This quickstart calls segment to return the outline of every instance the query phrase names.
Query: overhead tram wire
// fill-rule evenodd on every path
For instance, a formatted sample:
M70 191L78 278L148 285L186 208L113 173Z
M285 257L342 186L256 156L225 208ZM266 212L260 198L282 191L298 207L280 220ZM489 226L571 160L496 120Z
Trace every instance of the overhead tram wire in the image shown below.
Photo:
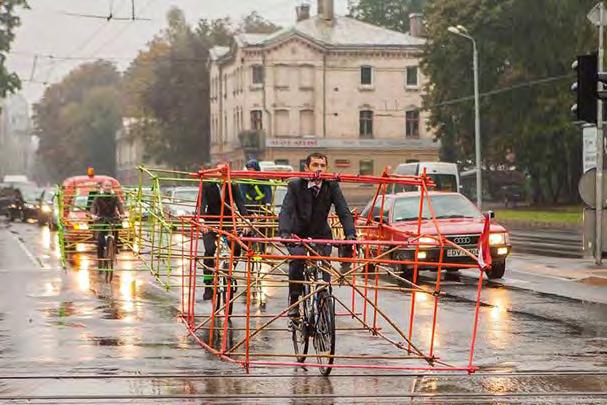
M93 51L90 55L93 55L98 54L99 51L109 44L113 42L119 38L126 30L132 26L132 24L128 24L123 26L121 30L117 31L116 35L115 35L103 43ZM153 3L157 1L158 0L148 0L148 2L142 7L141 12L143 12L147 10Z
M22 81L36 84L40 84L49 85L51 82L51 76L55 69L62 64L66 63L70 59L66 58L56 58L49 54L48 58L52 64L48 71L46 80L41 83L34 80L22 80ZM76 54L86 47L90 43L109 25L109 19L106 23L97 28L91 35L85 38L85 40L79 43L70 54ZM58 64L57 61L61 61ZM109 6L112 8L112 5Z

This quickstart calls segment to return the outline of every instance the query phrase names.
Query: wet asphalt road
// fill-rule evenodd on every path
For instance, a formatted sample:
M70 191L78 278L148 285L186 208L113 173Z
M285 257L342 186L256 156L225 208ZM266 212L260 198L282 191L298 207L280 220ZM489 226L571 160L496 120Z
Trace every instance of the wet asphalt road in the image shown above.
M224 403L245 402L272 403L397 403L413 401L436 403L454 402L463 403L605 403L607 388L607 305L578 299L588 295L588 286L567 281L522 274L516 270L517 259L512 260L504 282L487 283L483 292L475 362L482 370L471 376L460 374L418 376L402 373L368 370L335 370L329 378L320 377L314 369L288 368L254 369L248 377L236 366L222 362L200 348L188 335L178 316L178 291L167 291L157 285L146 271L137 271L135 263L124 261L123 268L110 287L90 269L95 266L89 254L79 254L75 263L66 270L60 268L53 233L35 224L8 224L1 222L0 230L0 402L10 399L30 399L34 402L132 402ZM441 359L450 363L467 364L477 280L466 271L459 280L444 282L436 345ZM384 343L364 332L341 330L337 337L337 354L367 354L388 353ZM256 343L255 350L291 353L290 334L277 323L276 331L267 333ZM416 342L427 348L430 334L431 299L417 301ZM401 292L382 292L381 308L404 323L409 310ZM273 313L284 305L284 290L268 288L266 312ZM352 326L350 319L339 318L337 326L342 329ZM347 300L348 292L335 289L338 296ZM593 288L590 295L600 297L601 291Z

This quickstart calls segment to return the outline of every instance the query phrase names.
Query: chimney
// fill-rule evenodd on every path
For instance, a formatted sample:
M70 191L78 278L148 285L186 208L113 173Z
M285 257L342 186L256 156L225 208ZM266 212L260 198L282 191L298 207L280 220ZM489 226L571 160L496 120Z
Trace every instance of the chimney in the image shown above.
M325 21L332 22L335 17L335 9L333 6L333 0L321 0L318 2L322 1L323 5L322 6L322 16Z
M303 21L304 20L309 19L310 15L310 5L305 3L295 7L296 8L297 22Z
M423 13L410 13L409 16L409 23L410 25L409 34L414 37L425 37L425 31L423 21Z

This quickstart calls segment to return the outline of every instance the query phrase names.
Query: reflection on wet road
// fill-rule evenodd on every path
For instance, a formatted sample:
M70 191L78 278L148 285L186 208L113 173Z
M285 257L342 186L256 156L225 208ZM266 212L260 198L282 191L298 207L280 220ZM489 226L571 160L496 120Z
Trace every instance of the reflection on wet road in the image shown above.
M179 317L179 290L166 291L158 286L148 272L142 270L127 252L121 252L120 270L110 286L98 273L95 257L88 252L76 253L67 270L60 270L55 234L35 225L18 224L0 231L0 368L0 398L53 395L75 396L90 395L116 396L113 401L137 399L122 396L166 396L167 401L183 402L182 394L198 396L196 403L253 401L253 394L262 393L268 397L256 399L261 403L328 403L376 402L392 403L411 394L500 393L522 392L542 394L547 402L562 403L554 393L584 391L605 392L607 385L607 306L506 287L491 282L484 291L475 358L482 371L478 375L427 376L395 375L369 370L335 370L330 379L319 377L314 369L254 369L250 378L244 379L242 369L220 361L204 351L187 335ZM434 345L447 362L465 363L468 355L476 280L462 276L459 281L447 281L442 285L447 297L442 299ZM338 334L337 354L385 352L385 345L365 332L341 330ZM416 294L416 305L419 310L415 330L418 342L426 348L430 343L433 300L428 295ZM271 348L287 353L293 351L285 325L277 323L273 330L262 335L256 345L256 351ZM398 291L382 294L382 307L405 325L409 302ZM285 290L264 286L267 304L258 308L259 313L275 313L284 303ZM487 375L489 371L549 370L560 369L561 375ZM90 375L89 379L15 379L32 375L43 376ZM30 260L15 241L20 237L37 262ZM233 339L241 338L243 322L233 322ZM448 397L421 398L437 404L458 398ZM352 325L350 319L338 319L338 328L345 329ZM464 403L494 401L480 397L459 400ZM578 376L576 370L592 371L592 375ZM521 395L515 402L534 401ZM98 376L119 376L99 381ZM587 402L604 399L595 395ZM569 370L572 375L563 375L561 370Z

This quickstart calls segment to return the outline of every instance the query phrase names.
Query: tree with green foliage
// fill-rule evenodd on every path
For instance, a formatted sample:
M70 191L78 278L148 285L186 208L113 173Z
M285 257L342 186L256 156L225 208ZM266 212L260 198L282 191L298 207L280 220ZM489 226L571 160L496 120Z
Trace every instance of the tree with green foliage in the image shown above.
M138 126L147 128L133 128L142 133L146 147L145 153L147 157L177 169L194 169L209 158L209 146L208 55L208 48L187 23L181 10L174 8L167 13L168 28L155 38L145 51L141 52L128 68L124 78L124 96L127 101L127 111L130 117L137 119Z
M8 93L12 93L21 88L21 81L15 72L9 72L5 64L6 58L6 54L11 50L11 44L15 37L15 29L21 25L20 18L16 15L16 11L19 7L28 8L26 0L1 0L0 3L0 97L4 98Z
M404 32L409 32L409 14L422 11L426 0L359 0L350 6L349 12L352 17L371 24L377 25L397 31Z
M145 50L141 52L128 68L123 81L124 98L126 102L126 114L139 122L132 129L143 136L146 146L145 157L173 168L184 170L197 169L202 163L210 160L210 109L208 59L210 49L215 46L230 46L236 32L248 32L265 33L274 31L279 28L256 13L249 14L236 26L227 18L212 20L201 19L194 29L187 24L183 12L177 8L172 8L167 15L168 28L154 38Z
M256 11L252 11L251 13L242 18L238 26L236 31L240 32L262 34L269 34L275 32L281 28L260 15Z
M498 2L487 0L429 0L425 12L428 39L422 68L429 79L426 89L425 107L431 111L430 125L435 128L437 137L442 140L442 155L464 163L474 158L474 103L471 97L461 102L453 102L473 93L472 66L472 47L470 41L447 32L449 25L464 25L477 42L479 51L480 92L495 92L481 98L481 141L484 165L489 169L506 166L514 166L525 171L532 181L534 201L540 202L544 199L573 201L577 199L576 185L581 173L581 131L573 123L569 110L573 97L569 89L572 72L570 66L576 55L591 50L595 45L594 27L586 20L586 13L594 4L594 0L543 0L539 1L511 0Z
M115 134L120 127L122 118L119 92L120 76L114 65L106 61L98 61L81 65L69 73L62 81L47 88L40 102L34 105L34 123L35 133L40 139L38 157L44 166L49 169L46 180L59 181L66 177L84 173L87 166L93 166L99 174L115 175Z

